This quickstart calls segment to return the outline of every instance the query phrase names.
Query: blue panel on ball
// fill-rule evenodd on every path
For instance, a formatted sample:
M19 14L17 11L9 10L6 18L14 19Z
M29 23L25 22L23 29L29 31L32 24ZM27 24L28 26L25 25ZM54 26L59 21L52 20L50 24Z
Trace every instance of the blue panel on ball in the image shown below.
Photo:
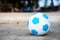
M43 17L47 19L48 19L48 16L45 14L43 14Z
M38 35L38 32L37 31L33 29L32 31L31 29L32 34L37 35Z
M27 21L27 26L29 26L29 21Z
M39 18L35 17L34 19L33 17L32 23L35 24L39 23Z
M43 25L43 31L47 31L49 27L48 28L48 24L44 24L46 25Z

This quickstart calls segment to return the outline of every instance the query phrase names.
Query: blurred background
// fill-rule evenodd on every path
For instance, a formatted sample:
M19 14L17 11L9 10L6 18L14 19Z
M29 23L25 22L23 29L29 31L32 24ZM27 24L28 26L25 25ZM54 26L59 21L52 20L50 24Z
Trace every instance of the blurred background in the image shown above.
M0 0L0 12L39 12L52 11L56 11L60 10L60 0Z

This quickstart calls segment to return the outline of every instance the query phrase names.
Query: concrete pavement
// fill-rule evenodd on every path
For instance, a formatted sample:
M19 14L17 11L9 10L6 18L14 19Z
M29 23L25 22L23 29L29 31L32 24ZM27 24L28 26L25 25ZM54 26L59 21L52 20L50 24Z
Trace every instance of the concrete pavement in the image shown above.
M26 20L24 20L24 22L23 21L22 22L19 22L19 24L17 24L17 22L15 22L15 24L13 23L13 24L9 24L7 23L7 24L4 24L4 23L0 24L0 40L60 40L60 14L59 14L60 12L46 12L48 16L49 15L49 17L50 18L49 21L50 21L51 25L50 27L51 27L50 30L46 35L42 35L42 36L34 36L34 35L30 34L30 32L28 31L28 28L27 28L27 23L26 23L27 20L31 16L31 14L24 14L25 16L23 16L23 18L27 16L27 19L25 18ZM0 18L3 17L2 16ZM11 16L11 17L13 17ZM5 14L4 15L5 15ZM18 15L18 14L17 14ZM22 15L21 16L22 16ZM27 15L28 15L28 16ZM21 20L21 19L20 19Z

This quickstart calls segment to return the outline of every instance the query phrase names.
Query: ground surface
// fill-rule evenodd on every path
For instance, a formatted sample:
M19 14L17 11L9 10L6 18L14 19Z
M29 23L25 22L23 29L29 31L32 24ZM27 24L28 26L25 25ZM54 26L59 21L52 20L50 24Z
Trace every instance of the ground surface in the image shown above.
M51 24L50 28L51 27L49 32L45 35L41 36L35 36L29 33L28 29L26 25L26 21L25 20L26 20L30 17L28 16L31 16L31 14L28 14L27 19L23 20L25 21L25 22L17 24L0 24L0 40L60 40L60 12L46 12L47 14L48 16L49 14L50 20L49 20ZM24 14L24 16L25 18L27 14ZM1 15L1 17L2 17L2 16Z

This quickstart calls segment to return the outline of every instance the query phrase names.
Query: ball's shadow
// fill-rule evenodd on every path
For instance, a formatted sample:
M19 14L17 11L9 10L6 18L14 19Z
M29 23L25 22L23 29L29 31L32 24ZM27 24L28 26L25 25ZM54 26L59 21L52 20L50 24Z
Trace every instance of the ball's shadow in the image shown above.
M43 35L34 35L30 33L29 35L32 36L48 36L48 33L47 33Z
M52 35L53 32L49 31L45 34L43 35L34 35L31 33L27 34L30 36L48 36Z

